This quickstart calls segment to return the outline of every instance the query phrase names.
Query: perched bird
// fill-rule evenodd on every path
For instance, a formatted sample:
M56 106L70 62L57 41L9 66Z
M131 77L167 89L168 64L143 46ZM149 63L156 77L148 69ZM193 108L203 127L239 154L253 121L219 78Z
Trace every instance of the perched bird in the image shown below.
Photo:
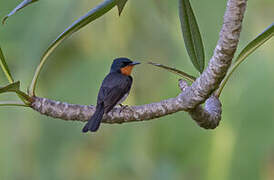
M82 130L85 133L89 131L93 132L97 131L100 125L104 113L107 113L113 109L116 105L120 104L125 100L129 93L132 83L133 79L130 75L132 70L135 65L140 64L139 62L134 62L127 58L118 58L113 60L109 74L104 78L104 79L102 83L98 94L97 101L96 110L92 117L90 118Z

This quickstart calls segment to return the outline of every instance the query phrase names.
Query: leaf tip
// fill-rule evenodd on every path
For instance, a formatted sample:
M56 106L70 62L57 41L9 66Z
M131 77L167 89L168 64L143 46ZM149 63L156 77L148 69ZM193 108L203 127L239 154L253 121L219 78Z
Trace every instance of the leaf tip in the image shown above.
M186 49L192 63L198 72L202 73L204 68L204 48L202 39L198 24L193 10L189 1L190 0L180 0L179 3L179 15L183 37Z
M124 8L120 8L117 4L118 13L119 17L121 16L123 9Z
M118 13L120 17L121 15L121 14L127 2L127 0L116 0L116 4L118 9Z
M5 23L7 19L9 16L5 16L2 20L2 25L5 25Z
M204 66L199 66L198 71L201 73L203 73L204 69Z
M148 64L156 66L161 66L161 64L151 62L147 62Z

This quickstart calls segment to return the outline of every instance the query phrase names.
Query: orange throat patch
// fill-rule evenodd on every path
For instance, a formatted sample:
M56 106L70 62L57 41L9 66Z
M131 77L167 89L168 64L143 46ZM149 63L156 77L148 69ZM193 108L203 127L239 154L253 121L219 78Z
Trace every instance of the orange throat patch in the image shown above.
M120 69L122 74L129 76L131 74L133 67L133 65L129 65Z

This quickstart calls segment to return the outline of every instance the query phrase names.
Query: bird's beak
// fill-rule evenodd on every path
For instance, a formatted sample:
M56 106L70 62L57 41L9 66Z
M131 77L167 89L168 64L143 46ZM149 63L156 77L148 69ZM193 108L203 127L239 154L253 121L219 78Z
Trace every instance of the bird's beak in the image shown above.
M140 64L141 63L135 61L131 63L129 64L133 66Z

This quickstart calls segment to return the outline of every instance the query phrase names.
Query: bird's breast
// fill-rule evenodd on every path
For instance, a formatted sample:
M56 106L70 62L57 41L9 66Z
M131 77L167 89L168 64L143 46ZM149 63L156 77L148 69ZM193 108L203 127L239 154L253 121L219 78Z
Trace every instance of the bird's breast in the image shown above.
M129 66L131 65L124 67L120 69L120 70L123 75L130 76L131 72L132 72L133 66Z

